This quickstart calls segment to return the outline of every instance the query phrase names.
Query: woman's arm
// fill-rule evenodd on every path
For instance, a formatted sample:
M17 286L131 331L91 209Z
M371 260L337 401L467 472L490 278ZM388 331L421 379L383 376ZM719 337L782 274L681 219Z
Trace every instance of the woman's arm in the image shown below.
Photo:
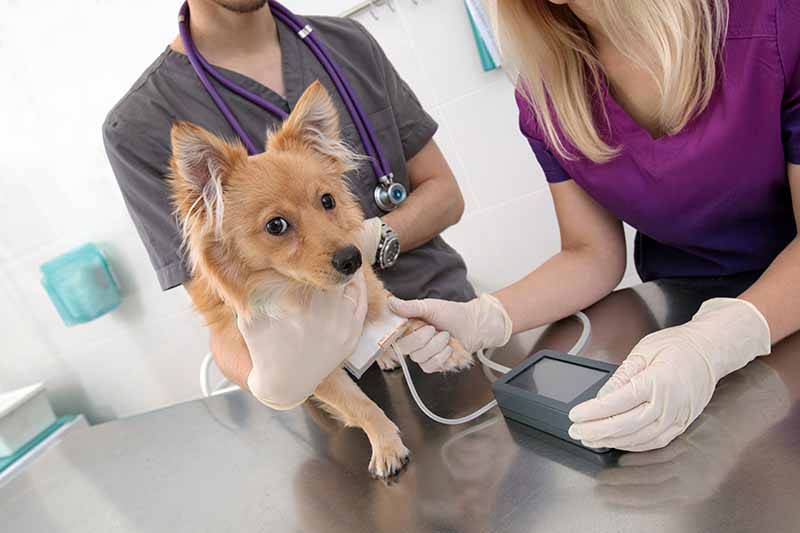
M560 230L561 242L561 251L521 280L495 293L510 316L514 332L525 331L563 318L594 303L609 294L618 284L623 277L626 265L626 246L622 223L588 196L573 180L553 184L550 186Z
M769 325L772 343L774 344L800 329L800 241L796 238L777 256L760 279L740 296L741 299L749 301L760 311ZM796 223L800 218L800 165L788 164L787 169Z
M435 299L404 301L391 297L388 304L394 312L406 318L419 318L433 326L420 328L399 341L397 345L427 372L454 368L447 343L452 334L470 352L505 344L512 333L529 329L560 319L599 300L613 290L624 274L626 259L624 232L621 223L595 202L572 181L551 185L562 241L562 250L522 280L496 293L496 297L486 294L464 304Z

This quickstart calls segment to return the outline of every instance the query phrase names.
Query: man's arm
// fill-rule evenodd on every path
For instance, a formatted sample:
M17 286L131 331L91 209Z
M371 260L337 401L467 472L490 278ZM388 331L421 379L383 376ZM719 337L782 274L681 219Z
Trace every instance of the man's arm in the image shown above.
M749 301L761 312L769 325L772 343L774 344L800 329L800 261L800 240L797 237L774 259L770 266L757 282L741 295L740 298ZM800 219L800 165L788 163L787 170L796 224Z
M429 241L448 227L458 222L464 212L464 199L451 169L435 141L431 139L420 151L407 162L407 168L412 190L407 199L400 207L382 217L398 236L401 244L401 251L411 250Z
M207 293L195 279L183 284L198 311L202 314L208 324L210 335L210 348L217 366L226 378L243 389L248 390L247 380L252 368L252 363L248 349L233 316L220 300L211 301Z
M464 209L464 201L454 176L446 160L433 139L438 126L434 119L423 107L413 91L399 74L374 37L359 22L351 21L367 41L373 53L378 74L382 76L385 86L384 92L395 119L403 149L411 189L407 200L395 210L381 217L398 236L402 251L412 250L429 241L448 227L459 221Z

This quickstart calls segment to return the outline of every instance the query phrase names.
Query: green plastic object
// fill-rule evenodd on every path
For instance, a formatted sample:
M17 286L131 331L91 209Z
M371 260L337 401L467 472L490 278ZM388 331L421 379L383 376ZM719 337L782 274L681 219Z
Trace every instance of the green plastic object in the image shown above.
M71 326L91 321L115 309L122 301L121 295L107 259L96 245L88 243L50 261L40 266L42 284L66 326Z

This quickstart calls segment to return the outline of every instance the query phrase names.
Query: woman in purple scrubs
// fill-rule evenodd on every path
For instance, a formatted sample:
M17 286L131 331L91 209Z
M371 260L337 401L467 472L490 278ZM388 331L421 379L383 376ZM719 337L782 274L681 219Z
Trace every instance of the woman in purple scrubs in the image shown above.
M709 403L718 379L769 353L772 344L800 329L800 244L797 239L797 222L800 211L800 2L792 0L678 0L622 2L615 0L497 0L498 20L508 62L518 67L520 125L550 185L562 238L562 250L515 285L464 304L427 300L391 303L397 313L425 319L436 328L423 328L401 340L403 348L428 371L448 369L450 353L443 342L452 333L470 350L503 345L511 334L552 322L591 305L617 287L625 269L626 254L622 220L637 229L635 264L642 279L691 279L701 286L722 280L747 281L738 297L706 300L691 321L642 338L597 398L573 408L570 434L587 445L639 451L662 447L681 434Z

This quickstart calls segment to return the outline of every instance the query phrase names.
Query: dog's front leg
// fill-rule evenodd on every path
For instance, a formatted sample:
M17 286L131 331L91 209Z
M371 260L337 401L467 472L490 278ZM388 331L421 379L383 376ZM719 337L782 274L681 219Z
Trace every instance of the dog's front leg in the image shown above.
M350 378L343 369L338 369L326 378L315 390L314 395L321 403L323 408L338 418L347 426L360 428L365 431L372 447L372 455L368 471L377 478L384 478L394 475L408 462L410 453L401 440L398 428L385 414Z
M445 373L452 372L457 372L470 367L474 362L472 354L466 351L461 344L456 338L451 336L448 345L452 348L452 352L446 361L443 361L441 366L440 371ZM383 351L377 360L379 365L382 370L389 371L399 368L400 364L393 350L389 348ZM428 326L428 324L418 319L410 319L405 327L404 336L409 334L423 327Z

